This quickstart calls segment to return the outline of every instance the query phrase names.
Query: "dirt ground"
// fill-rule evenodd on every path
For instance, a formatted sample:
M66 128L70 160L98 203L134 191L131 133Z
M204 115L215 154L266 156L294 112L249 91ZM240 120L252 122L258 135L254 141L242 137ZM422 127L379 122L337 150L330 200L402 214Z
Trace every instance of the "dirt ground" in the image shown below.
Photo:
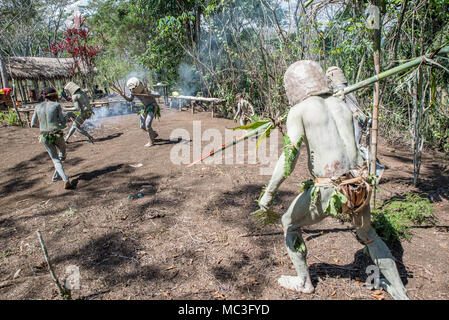
M190 140L169 141L170 133L177 128L184 128L192 135L192 120L201 120L202 131L216 127L223 133L226 128L235 126L234 121L211 117L209 112L195 113L163 110L162 117L153 124L159 135L153 148L143 148L148 136L139 128L136 114L105 118L91 133L96 140L92 145L78 133L72 136L64 169L77 188L64 191L62 182L52 183L53 166L47 153L37 138L38 128L0 127L0 143L2 166L0 180L0 299L60 299L46 268L36 232L42 233L56 273L63 280L67 267L74 265L80 268L80 289L71 293L77 299L377 299L372 291L365 287L366 269L372 263L355 237L352 225L329 218L303 231L308 251L308 263L316 292L310 295L294 293L280 288L276 280L281 274L295 274L286 251L280 226L260 227L249 214L257 208L255 200L271 176L259 174L260 165L247 163L235 165L200 164L190 167L171 163L170 152L176 145L193 145ZM383 201L410 191L424 193L431 197L437 221L436 226L413 227L411 242L404 240L392 247L404 283L411 299L449 299L449 214L449 162L440 155L427 153L424 157L419 188L410 185L413 170L412 155L407 151L385 145L381 140L379 159L387 168L378 198ZM281 214L298 193L300 182L309 178L304 148L295 171L281 186L275 210ZM385 292L378 299L392 299Z

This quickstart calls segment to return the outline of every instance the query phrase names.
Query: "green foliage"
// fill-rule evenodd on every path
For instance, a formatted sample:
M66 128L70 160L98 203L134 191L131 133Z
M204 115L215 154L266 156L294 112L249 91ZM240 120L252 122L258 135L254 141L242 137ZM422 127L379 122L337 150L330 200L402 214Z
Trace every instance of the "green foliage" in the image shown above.
M378 234L387 241L399 240L400 238L411 239L411 235L408 233L408 229L414 225L421 225L425 223L434 223L435 219L432 206L429 199L422 197L418 194L409 194L411 193L405 195L405 199L399 200L394 200L389 202L380 208L372 211L372 224Z
M247 125L231 128L231 130L246 130L259 128L259 127L268 123L272 121L270 120L259 120L257 121L256 121Z
M1 32L0 43L0 49L4 56L40 56L45 55L45 51L48 47L49 41L54 41L61 36L63 21L71 14L65 10L67 5L72 0L9 0L7 1L0 1L0 28Z
M314 186L314 181L310 179L311 180L306 180L308 181L301 182L300 187L300 193L304 192L308 190L312 187Z
M259 223L264 227L269 225L278 223L280 220L280 216L270 208L268 209L259 209L251 213L254 217L255 222Z
M14 110L15 109L9 108L7 113L0 113L0 123L4 123L8 125L20 125L20 123L17 115Z
M291 173L293 169L293 166L298 156L300 147L304 138L302 135L296 144L297 145L293 145L288 135L284 133L283 137L283 141L285 158L284 173L284 177L288 177Z
M341 215L342 205L348 201L347 197L335 188L332 194L327 206L325 210L325 213L333 215L335 217L337 217Z
M299 252L303 254L306 254L307 251L305 243L300 237L296 237L294 241L293 246L295 250L295 251Z
M45 141L51 144L55 143L55 142L57 139L62 137L64 135L61 133L44 133L39 136L39 140L40 142Z

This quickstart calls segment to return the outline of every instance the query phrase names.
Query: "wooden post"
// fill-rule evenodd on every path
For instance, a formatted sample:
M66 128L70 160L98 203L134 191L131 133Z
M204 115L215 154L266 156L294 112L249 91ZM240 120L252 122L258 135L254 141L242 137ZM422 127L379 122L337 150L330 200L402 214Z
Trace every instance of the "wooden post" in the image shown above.
M40 99L39 98L39 84L38 80L33 80L36 97L36 100Z
M380 93L380 86L379 82L376 82L374 91L373 100L372 124L371 135L371 142L370 151L371 155L370 166L370 174L375 176L376 172L377 146L378 130L378 112ZM381 11L379 8L379 28L374 29L373 42L373 54L375 70L375 75L378 76L381 71L380 67L381 35ZM376 190L374 187L373 190L371 200L371 209L375 210L376 200ZM382 4L383 0L375 0L376 5L380 7Z
M0 72L2 84L2 87L0 88L8 87L8 75L6 71L6 69L3 58L0 51Z
M11 98L13 103L13 107L17 115L19 122L20 125L24 124L23 123L21 119L20 113L19 112L17 108L16 101L16 86L14 82L14 78L12 78L12 91Z
M23 102L25 99L25 95L22 83L22 81L18 81L18 86L20 91L21 101Z

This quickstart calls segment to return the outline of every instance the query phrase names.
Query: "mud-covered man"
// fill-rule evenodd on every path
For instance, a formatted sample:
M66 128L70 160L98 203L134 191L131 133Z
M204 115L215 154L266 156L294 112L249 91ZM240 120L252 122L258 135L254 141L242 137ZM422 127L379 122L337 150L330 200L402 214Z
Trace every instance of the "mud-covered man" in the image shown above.
M239 119L240 125L243 126L250 122L252 116L256 115L255 114L254 108L251 103L244 98L242 94L238 93L235 97L235 101L237 104L237 110L233 119L235 120Z
M259 201L259 214L274 214L270 209L275 194L282 182L290 175L296 164L301 144L305 144L307 148L309 170L314 179L302 183L301 193L296 197L282 217L282 222L287 250L297 272L297 276L281 276L278 281L282 287L304 293L314 292L306 261L307 248L302 237L301 227L314 224L331 215L336 216L343 214L352 219L359 239L368 249L370 255L385 277L381 283L394 299L407 299L406 290L401 280L393 257L384 242L380 239L371 225L369 201L371 179L365 164L358 150L354 130L352 113L344 101L333 96L325 75L318 63L311 61L300 61L291 65L285 73L284 82L287 96L292 107L289 112L286 123L287 133L284 139L284 150L277 163L269 183Z
M74 118L73 124L65 138L66 143L75 131L77 131L88 138L89 142L93 143L93 138L83 127L85 120L89 119L93 113L93 111L88 98L85 92L83 92L81 88L73 82L68 82L64 88L64 89L71 97L74 107L70 108L64 108L64 111L71 111L67 115L67 117ZM72 112L74 111L79 114L76 115Z
M67 189L71 188L71 184L67 176L64 171L62 164L66 157L66 144L63 138L63 134L62 129L65 128L66 119L62 112L60 104L56 102L58 98L58 94L54 88L47 87L43 89L42 96L44 102L36 106L34 114L31 121L31 127L36 126L39 122L40 132L40 139L43 143L54 165L55 169L52 179L53 183L61 179L64 183L64 188Z
M144 147L150 147L154 145L155 138L159 135L157 133L152 127L152 122L155 117L160 117L160 108L156 100L156 98L142 81L135 77L133 77L127 80L126 86L131 91L131 97L127 97L126 94L121 94L127 101L132 102L136 96L143 104L142 108L139 112L140 126L141 129L148 132L149 141Z

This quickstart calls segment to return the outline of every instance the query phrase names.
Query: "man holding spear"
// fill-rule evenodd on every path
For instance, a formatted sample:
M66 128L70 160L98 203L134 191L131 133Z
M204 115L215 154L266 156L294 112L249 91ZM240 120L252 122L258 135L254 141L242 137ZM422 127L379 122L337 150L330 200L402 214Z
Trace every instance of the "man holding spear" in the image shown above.
M302 183L301 194L296 197L282 218L282 222L287 250L297 272L297 276L281 276L278 281L282 287L304 293L312 293L314 289L310 277L306 261L307 249L301 233L301 227L314 224L328 216L348 215L355 226L359 240L366 245L372 258L386 279L381 283L394 299L408 299L393 258L385 243L379 238L371 225L369 201L372 179L369 175L366 164L358 151L354 131L352 113L344 101L332 96L332 91L329 87L324 73L318 63L311 61L300 61L291 65L285 73L284 82L287 96L292 107L289 112L286 121L287 133L284 139L284 150L277 163L271 179L259 201L259 215L269 214L274 196L280 185L291 173L296 164L302 142L307 145L309 170L314 179Z
M302 183L301 193L292 203L282 219L288 253L297 271L297 276L281 276L277 282L283 287L305 293L312 293L314 289L309 274L306 262L306 247L301 235L301 227L319 222L329 215L349 214L356 228L357 234L361 242L367 245L371 257L386 278L381 284L394 299L408 299L391 253L385 244L377 235L371 225L370 218L369 195L376 178L368 173L357 146L351 109L341 98L350 93L388 77L425 63L431 65L442 67L432 59L436 56L449 54L449 43L439 44L435 51L415 58L403 64L344 88L332 96L323 72L319 65L312 61L300 61L289 67L284 77L286 92L292 109L274 122L270 120L260 120L245 126L238 127L233 129L252 129L247 134L224 145L203 156L189 165L193 165L255 135L267 136L278 124L287 119L287 133L284 137L284 151L279 159L269 183L259 200L260 209L255 212L256 216L267 224L279 216L270 209L275 194L280 185L294 168L299 152L300 145L304 141L307 145L309 169L314 179Z

